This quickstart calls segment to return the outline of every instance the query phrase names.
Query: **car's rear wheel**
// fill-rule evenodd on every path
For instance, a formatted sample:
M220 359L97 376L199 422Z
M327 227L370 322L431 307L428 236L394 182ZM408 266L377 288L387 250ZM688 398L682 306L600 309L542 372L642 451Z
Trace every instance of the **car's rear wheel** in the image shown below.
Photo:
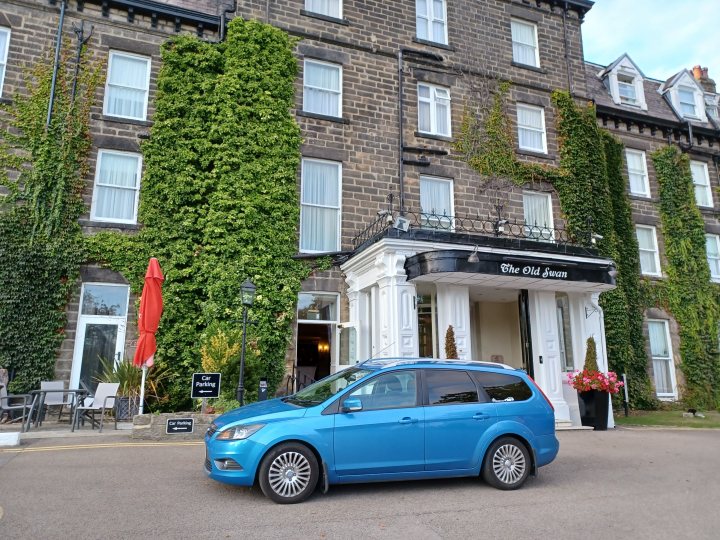
M529 475L531 466L529 451L523 443L516 439L509 437L503 437L494 442L490 447L486 455L483 470L483 477L487 483L501 490L513 490L521 487Z
M317 460L313 452L303 444L297 443L284 443L272 449L266 456L261 463L259 474L259 484L264 494L275 502L283 504L289 504L301 502L310 496L316 487L319 476L319 468Z

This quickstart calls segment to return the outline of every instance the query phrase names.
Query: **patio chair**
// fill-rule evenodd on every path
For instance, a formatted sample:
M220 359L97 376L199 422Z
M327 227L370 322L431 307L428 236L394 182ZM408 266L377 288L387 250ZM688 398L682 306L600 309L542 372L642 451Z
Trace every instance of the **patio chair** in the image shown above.
M115 411L119 383L99 383L92 398L85 398L82 404L78 404L75 408L71 432L74 431L79 421L86 418L90 419L92 430L98 422L95 418L95 413L100 411L99 431L102 432L104 419L106 411L112 411L115 422L115 429L117 429L117 415Z
M20 422L26 419L32 408L32 396L28 394L8 394L6 386L0 382L0 419L8 418L10 423Z
M41 381L41 390L54 390L45 394L43 402L43 409L39 416L39 423L41 426L44 418L50 407L59 407L58 416L58 421L60 421L65 406L68 406L68 413L72 419L74 400L74 396L70 393L59 392L56 390L64 390L64 382L57 380L55 381Z

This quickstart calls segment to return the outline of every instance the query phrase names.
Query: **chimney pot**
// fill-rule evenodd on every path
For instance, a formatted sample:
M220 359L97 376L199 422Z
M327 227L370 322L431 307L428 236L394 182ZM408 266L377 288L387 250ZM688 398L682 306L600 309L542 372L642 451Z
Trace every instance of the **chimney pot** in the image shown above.
M702 77L702 69L700 65L697 65L692 68L692 72L694 77L696 80L700 80Z

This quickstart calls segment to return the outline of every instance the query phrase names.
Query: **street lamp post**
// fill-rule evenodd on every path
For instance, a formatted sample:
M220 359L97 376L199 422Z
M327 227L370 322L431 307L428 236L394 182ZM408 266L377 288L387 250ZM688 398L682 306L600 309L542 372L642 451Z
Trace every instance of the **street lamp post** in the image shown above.
M236 396L240 406L244 405L244 369L245 361L246 339L246 331L248 319L248 308L253 305L256 290L256 286L247 278L241 286L241 297L243 308L243 328L241 349L240 370Z

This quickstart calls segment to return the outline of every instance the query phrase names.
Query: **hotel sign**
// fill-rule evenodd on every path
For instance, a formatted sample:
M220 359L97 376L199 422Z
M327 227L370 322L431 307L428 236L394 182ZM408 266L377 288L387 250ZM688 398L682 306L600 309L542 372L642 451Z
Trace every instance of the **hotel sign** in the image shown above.
M551 266L539 264L516 264L505 262L500 264L500 275L507 275L529 277L535 277L543 279L549 279L564 280L568 279L568 271L566 270Z

